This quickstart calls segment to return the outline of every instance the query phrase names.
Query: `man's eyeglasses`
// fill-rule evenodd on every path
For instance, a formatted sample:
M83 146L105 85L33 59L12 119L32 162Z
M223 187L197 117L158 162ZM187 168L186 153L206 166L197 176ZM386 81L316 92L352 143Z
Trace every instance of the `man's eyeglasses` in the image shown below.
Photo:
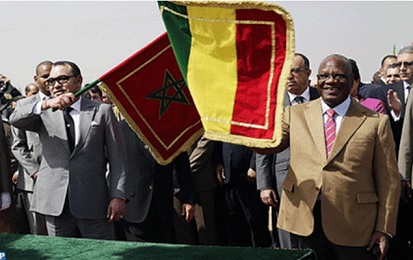
M409 67L413 66L413 62L397 62L399 63L395 63L388 67L394 68L397 67L401 67L403 65L405 67Z
M317 77L317 79L321 81L325 81L330 78L330 75L334 80L339 81L344 81L348 79L349 77L349 75L347 74L318 74Z
M63 84L68 82L70 78L75 77L75 75L66 76L68 75L63 75L61 76L60 76L56 78L50 78L45 81L45 85L51 86L55 85L56 82L60 83L58 84Z
M298 74L300 72L308 70L308 69L304 67L305 68L291 68L290 73L294 74Z

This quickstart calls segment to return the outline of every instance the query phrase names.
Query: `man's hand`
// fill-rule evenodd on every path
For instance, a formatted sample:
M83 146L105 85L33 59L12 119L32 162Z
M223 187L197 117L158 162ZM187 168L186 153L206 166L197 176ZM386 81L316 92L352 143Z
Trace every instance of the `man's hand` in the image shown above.
M372 236L368 247L367 250L371 250L376 243L379 247L380 254L379 258L380 260L384 259L385 256L389 247L389 236L381 232L377 231L375 231Z
M223 181L225 178L225 173L224 166L221 164L220 164L216 166L216 171L218 183L219 186L222 186L223 185Z
M12 179L13 184L17 184L19 173L18 171L17 171L13 174Z
M107 214L108 222L118 221L124 217L126 210L125 204L125 200L120 198L115 198L111 200L108 207Z
M53 109L57 109L62 110L70 106L78 100L73 93L69 92L68 93L64 93L54 98L43 101L41 109L43 110L47 110L51 108Z
M256 181L256 171L251 168L249 168L247 174L247 181L250 183L255 183Z
M273 189L263 189L265 190L261 190L260 195L262 202L267 205L275 208L278 203L277 195Z
M38 172L35 172L31 177L33 180L34 181L36 182L38 176Z
M394 112L396 116L399 116L400 114L401 109L402 105L397 93L395 92L391 89L389 89L387 93L387 99L389 106Z
M195 211L195 206L188 203L184 203L181 208L182 210L182 211L181 215L185 217L185 221L188 223L193 219Z
M412 196L412 191L410 181L406 180L401 180L401 193L400 195L403 202L408 203L410 200Z

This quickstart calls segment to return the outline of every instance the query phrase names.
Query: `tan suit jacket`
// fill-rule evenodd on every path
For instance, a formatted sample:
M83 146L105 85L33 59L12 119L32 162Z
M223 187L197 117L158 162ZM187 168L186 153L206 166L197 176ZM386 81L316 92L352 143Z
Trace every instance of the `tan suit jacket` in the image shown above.
M329 240L336 245L349 246L367 246L374 231L379 231L389 234L395 235L398 204L400 193L400 185L393 138L388 117L374 112L353 101L344 117L329 158L326 158L326 153L322 112L320 99L308 103L286 108L284 119L282 143L280 149L290 146L291 152L290 166L283 187L280 209L280 214L277 225L280 228L301 236L309 236L314 230L314 220L312 211L320 191L322 192L321 200L322 206L321 210L323 230Z

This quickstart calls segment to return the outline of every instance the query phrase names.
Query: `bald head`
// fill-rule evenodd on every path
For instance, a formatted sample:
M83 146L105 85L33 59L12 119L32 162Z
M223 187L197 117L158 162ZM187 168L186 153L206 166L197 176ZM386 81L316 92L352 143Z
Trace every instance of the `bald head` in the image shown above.
M39 92L39 88L37 84L33 83L28 84L25 88L25 94L27 97L37 94Z
M317 85L320 95L323 100L330 108L334 108L340 104L348 98L353 84L353 78L352 67L350 61L345 57L339 54L333 54L323 59L319 67L317 78Z
M48 86L45 85L45 82L48 78L50 74L51 69L53 64L51 61L43 61L36 66L36 75L34 76L34 80L38 86L41 92L47 96L50 96L50 92Z

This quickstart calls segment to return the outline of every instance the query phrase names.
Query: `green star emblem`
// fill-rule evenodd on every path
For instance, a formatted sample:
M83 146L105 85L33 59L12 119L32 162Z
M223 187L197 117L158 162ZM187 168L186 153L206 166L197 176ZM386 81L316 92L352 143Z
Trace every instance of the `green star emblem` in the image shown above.
M151 99L160 100L160 109L159 114L161 118L165 112L172 103L175 102L190 105L190 103L182 90L186 87L186 85L183 79L175 80L168 70L166 70L165 73L163 86L159 89L152 93L146 96L146 98Z

